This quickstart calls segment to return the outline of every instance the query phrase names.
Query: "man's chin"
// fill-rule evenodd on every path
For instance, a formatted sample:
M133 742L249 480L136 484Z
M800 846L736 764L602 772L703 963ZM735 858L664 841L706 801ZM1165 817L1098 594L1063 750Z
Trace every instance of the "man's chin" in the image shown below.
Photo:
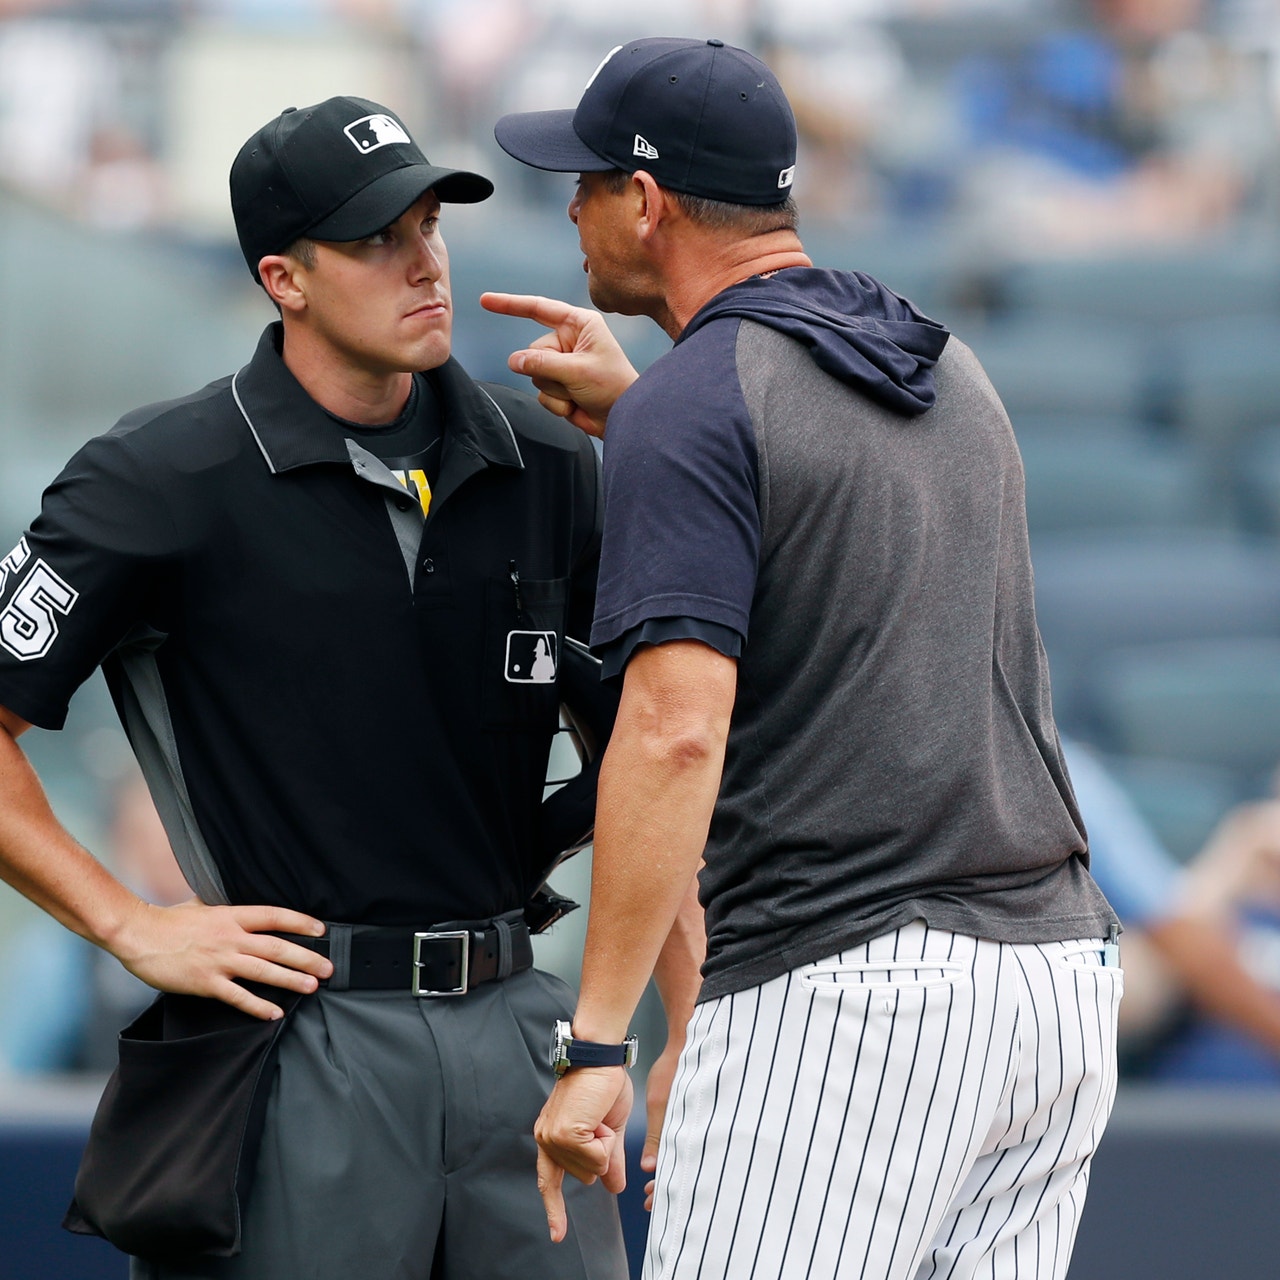
M414 354L411 371L424 372L441 366L449 360L451 353L451 336L447 334L437 334L430 341L420 344Z
M620 315L640 315L645 313L637 301L628 297L609 287L595 277L588 276L588 294L593 306L601 312Z

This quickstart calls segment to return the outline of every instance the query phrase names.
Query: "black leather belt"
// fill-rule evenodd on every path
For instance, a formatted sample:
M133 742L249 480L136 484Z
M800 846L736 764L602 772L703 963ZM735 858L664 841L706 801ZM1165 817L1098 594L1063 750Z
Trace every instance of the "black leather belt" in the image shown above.
M405 990L418 997L458 996L483 983L500 980L532 967L533 954L529 930L520 911L489 920L445 923L418 930L410 927L328 924L324 938L284 935L290 940L328 957L334 964L334 975L321 984L333 990Z

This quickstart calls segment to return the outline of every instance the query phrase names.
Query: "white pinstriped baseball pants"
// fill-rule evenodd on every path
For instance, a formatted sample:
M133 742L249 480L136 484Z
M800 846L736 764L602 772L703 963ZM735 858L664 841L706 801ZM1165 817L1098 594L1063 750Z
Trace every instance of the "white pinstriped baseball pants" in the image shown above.
M672 1092L660 1152L643 1280L1061 1280L1065 1278L1088 1180L1089 1163L1109 1115L1116 1087L1116 1013L1123 986L1122 970L1104 966L1100 939L1042 944L999 944L915 923L765 984L697 1006Z

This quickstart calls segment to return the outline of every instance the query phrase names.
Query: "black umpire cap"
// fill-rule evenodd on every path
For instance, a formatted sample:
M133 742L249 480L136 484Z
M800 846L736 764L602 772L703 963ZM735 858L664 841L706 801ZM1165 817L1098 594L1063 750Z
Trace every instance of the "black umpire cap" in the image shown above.
M365 99L342 96L303 109L288 108L254 134L241 148L230 171L231 204L240 245L255 280L262 256L282 252L300 237L349 242L375 233L395 221L429 188L441 202L475 203L490 197L494 184L474 173L431 165L398 117L381 105Z

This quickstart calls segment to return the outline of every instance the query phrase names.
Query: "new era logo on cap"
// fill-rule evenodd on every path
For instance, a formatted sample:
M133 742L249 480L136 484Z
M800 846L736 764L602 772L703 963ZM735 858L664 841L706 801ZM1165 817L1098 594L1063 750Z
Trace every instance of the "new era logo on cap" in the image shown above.
M641 135L637 133L634 140L633 155L651 160L660 159L659 151Z
M781 170L778 179L778 189L784 189L788 188L793 185L796 166L792 165Z
M343 131L357 149L363 153L368 153L390 144L411 144L410 137L400 124L387 114L371 114L354 121L346 126Z

